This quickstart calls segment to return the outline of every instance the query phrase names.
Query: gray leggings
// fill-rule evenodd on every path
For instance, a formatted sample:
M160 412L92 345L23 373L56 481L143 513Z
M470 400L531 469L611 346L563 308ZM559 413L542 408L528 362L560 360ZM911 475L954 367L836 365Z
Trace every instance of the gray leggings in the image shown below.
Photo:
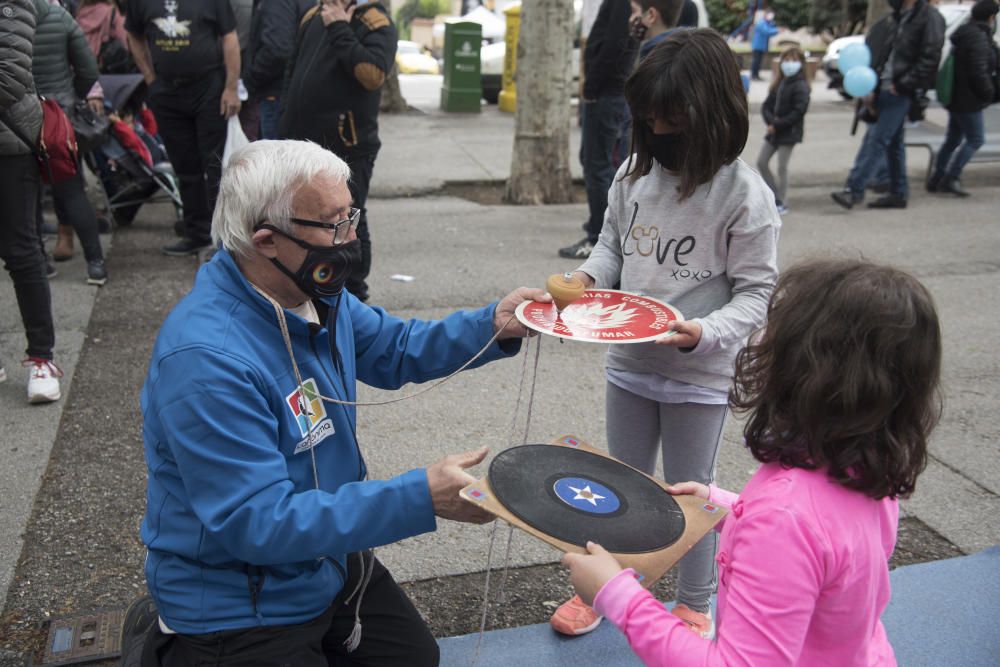
M695 481L707 484L714 481L716 463L728 406L691 403L669 404L647 399L622 389L608 381L606 396L607 422L607 438L611 455L627 464L652 475L655 471L657 453L661 452L665 479L669 483ZM715 554L718 534L712 530L678 563L678 587L677 600L695 611L707 612L716 584Z
M777 201L786 203L788 180L788 166L794 145L790 144L775 146L765 140L758 158L757 165L759 173L774 193ZM770 160L776 151L778 155L778 179L777 184L769 166Z

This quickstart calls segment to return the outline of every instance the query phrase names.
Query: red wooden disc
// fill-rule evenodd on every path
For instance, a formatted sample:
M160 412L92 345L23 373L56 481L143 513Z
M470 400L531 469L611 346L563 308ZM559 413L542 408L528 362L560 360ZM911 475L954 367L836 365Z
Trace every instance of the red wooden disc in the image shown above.
M669 321L684 319L681 313L670 305L652 298L617 290L587 290L581 298L571 303L559 314L555 305L528 301L521 303L516 310L516 317L529 329L566 339L602 343L632 343L649 342L668 334Z

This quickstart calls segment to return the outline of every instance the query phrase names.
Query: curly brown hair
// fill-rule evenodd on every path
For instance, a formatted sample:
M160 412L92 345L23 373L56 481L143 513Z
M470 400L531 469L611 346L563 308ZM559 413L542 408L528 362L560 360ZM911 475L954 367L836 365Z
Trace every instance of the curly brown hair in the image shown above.
M927 438L939 420L942 404L938 388L941 356L940 327L932 298L922 283L903 271L858 260L822 260L799 265L784 273L775 287L768 310L768 325L737 355L735 379L729 398L734 411L750 413L744 431L747 445L756 460L809 469L824 468L838 483L874 498L909 496L927 462Z

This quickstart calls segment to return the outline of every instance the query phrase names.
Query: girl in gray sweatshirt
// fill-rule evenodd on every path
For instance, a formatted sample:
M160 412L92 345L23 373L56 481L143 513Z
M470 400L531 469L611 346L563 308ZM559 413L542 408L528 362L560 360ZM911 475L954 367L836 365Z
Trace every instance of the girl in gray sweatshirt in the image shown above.
M748 135L748 107L736 60L722 38L710 29L676 32L652 50L626 83L626 95L633 117L633 155L619 170L609 192L609 203L598 245L576 274L588 287L609 288L620 282L622 290L663 300L676 307L688 319L671 323L672 334L653 343L610 346L607 358L607 437L611 455L651 475L660 452L666 480L671 483L693 480L706 484L713 482L736 356L751 334L763 326L769 298L777 278L777 246L780 221L773 194L758 174L739 159ZM678 603L673 612L705 637L714 633L709 600L715 587L715 532L701 541L679 564ZM576 597L556 612L586 617Z

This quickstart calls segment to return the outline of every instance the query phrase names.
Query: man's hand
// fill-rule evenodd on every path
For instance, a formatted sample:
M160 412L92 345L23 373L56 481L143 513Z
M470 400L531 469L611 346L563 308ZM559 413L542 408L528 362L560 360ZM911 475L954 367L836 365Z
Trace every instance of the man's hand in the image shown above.
M483 461L488 452L487 446L477 450L448 456L427 468L427 478L435 514L442 518L456 521L481 524L491 522L495 517L477 506L461 498L458 491L477 479L463 470Z
M352 0L323 0L321 11L321 18L325 26L329 26L332 23L342 21L350 23L357 8L357 5L349 5Z
M498 339L522 338L533 334L514 317L515 310L524 301L532 300L543 303L552 303L552 297L542 290L534 288L520 287L512 292L499 302L494 312L493 322L495 332L503 330Z
M594 598L604 585L623 569L614 557L601 546L593 542L587 542L588 554L566 553L562 560L562 564L570 569L571 575L571 582L580 598L588 605L592 606Z
M700 340L702 333L702 328L700 324L695 321L671 321L668 326L669 330L675 332L671 335L660 337L655 342L656 344L667 345L686 348L691 348L696 347Z
M220 99L220 114L228 118L235 115L240 112L241 104L236 89L226 87Z
M770 135L776 133L776 130L773 124L769 124L766 129L766 134Z

